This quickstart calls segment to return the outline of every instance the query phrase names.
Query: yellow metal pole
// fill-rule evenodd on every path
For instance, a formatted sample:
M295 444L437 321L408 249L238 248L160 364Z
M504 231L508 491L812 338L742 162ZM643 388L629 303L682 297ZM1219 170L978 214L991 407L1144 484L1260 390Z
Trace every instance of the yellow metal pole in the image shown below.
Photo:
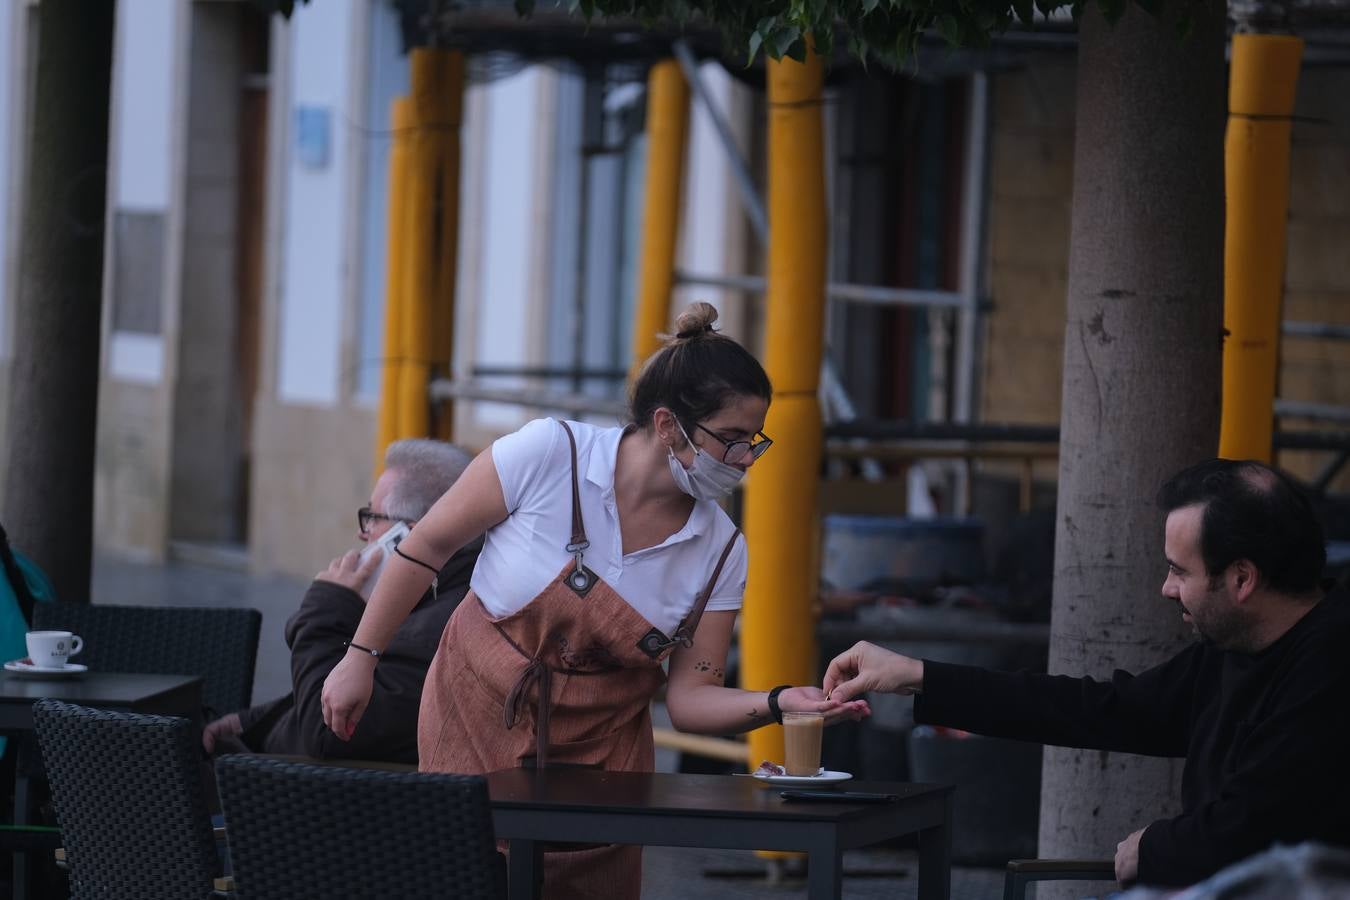
M674 276L682 181L690 102L689 87L676 60L667 59L654 64L648 76L647 126L647 159L642 220L642 241L633 332L633 373L660 345L657 334L667 329Z
M741 632L742 686L761 691L779 684L812 684L818 681L814 614L818 577L818 487L822 448L822 428L817 392L823 349L827 226L824 185L822 96L823 64L813 51L804 64L787 59L767 63L769 113L768 146L768 185L769 239L765 366L776 388L765 431L780 438L776 447L753 467L747 481L745 519L750 561ZM750 733L749 763L782 759L782 728L770 727Z
M1272 452L1273 408L1277 379L1289 185L1290 132L1303 40L1289 35L1234 34L1232 46L1228 123L1226 139L1225 328L1220 456L1227 458L1249 458L1270 462Z
M381 373L380 401L377 416L377 436L374 465L376 477L382 472L385 449L399 437L398 408L399 377L403 352L402 311L405 298L402 286L404 282L407 175L407 148L411 117L409 101L405 98L396 98L392 104L391 117L392 135L389 162L389 182L387 214L386 285L383 351L380 367Z
M429 401L427 392L433 351L432 332L433 323L432 298L436 285L436 251L435 219L437 199L437 158L439 107L442 71L437 51L417 47L411 54L411 103L413 123L409 144L409 169L405 239L407 258L406 278L403 286L405 301L402 317L404 356L400 371L398 394L399 437L427 437L430 430Z
M465 68L464 54L458 51L445 51L440 54L441 88L438 107L439 120L436 126L439 190L436 285L432 301L432 338L431 371L434 376L450 376L453 357L459 224L460 148ZM451 401L444 401L434 410L433 435L444 440L451 440L453 431L453 407Z

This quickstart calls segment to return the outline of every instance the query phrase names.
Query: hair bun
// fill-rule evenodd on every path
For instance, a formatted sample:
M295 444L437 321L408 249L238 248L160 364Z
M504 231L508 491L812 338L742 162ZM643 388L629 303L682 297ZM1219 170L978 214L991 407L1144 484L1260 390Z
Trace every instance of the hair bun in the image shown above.
M675 338L681 340L685 340L695 337L700 334L713 331L713 323L718 319L718 310L708 302L697 302L692 304L677 317L675 324Z

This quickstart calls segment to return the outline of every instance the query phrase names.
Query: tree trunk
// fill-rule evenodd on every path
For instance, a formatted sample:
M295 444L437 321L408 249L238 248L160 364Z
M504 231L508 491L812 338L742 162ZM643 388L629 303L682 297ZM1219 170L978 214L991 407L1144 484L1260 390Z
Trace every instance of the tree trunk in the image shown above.
M87 601L91 562L93 487L98 384L110 86L116 0L43 0L39 10L39 42L25 206L19 293L15 319L5 523L14 542L46 569L61 600Z
M1156 20L1135 6L1112 28L1090 4L1080 28L1071 244L1069 268L1050 671L1103 677L1118 668L1137 672L1174 654L1188 638L1176 608L1158 595L1164 576L1162 521L1154 500L1161 482L1180 467L1215 454L1220 412L1224 194L1222 145L1225 113L1224 9L1212 2L1184 41L1172 22ZM1051 748L1045 755L1039 851L1045 857L1109 857L1127 834L1179 809L1180 761Z

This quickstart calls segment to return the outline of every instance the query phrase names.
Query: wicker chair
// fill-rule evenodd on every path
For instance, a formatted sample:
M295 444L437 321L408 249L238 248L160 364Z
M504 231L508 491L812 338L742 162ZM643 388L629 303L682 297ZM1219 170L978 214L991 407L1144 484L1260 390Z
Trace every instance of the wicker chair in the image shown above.
M201 777L200 752L193 723L186 719L104 711L43 699L34 705L35 725L52 790L53 805L61 828L72 899L117 897L126 900L181 900L227 896L228 883L216 879L222 874Z
M42 603L35 606L33 622L34 630L70 630L85 639L85 648L75 660L95 670L144 674L202 675L204 679L203 703L218 715L250 706L262 613L254 609L127 606L66 603Z
M291 900L298 897L387 898L453 898L468 900L505 897L506 875L504 859L496 850L485 778L477 776L345 768L243 755L227 755L216 761L217 780L229 831L230 855L239 896L260 900Z

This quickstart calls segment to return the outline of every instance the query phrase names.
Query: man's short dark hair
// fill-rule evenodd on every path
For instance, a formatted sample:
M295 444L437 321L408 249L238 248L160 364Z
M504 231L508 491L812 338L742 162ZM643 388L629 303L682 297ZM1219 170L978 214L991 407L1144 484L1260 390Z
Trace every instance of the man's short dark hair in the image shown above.
M1251 560L1270 589L1289 594L1305 594L1318 589L1326 560L1324 533L1305 494L1286 476L1257 461L1213 459L1186 468L1169 478L1158 493L1158 505L1166 512L1201 504L1201 554L1210 577L1221 575L1233 562L1243 559Z

